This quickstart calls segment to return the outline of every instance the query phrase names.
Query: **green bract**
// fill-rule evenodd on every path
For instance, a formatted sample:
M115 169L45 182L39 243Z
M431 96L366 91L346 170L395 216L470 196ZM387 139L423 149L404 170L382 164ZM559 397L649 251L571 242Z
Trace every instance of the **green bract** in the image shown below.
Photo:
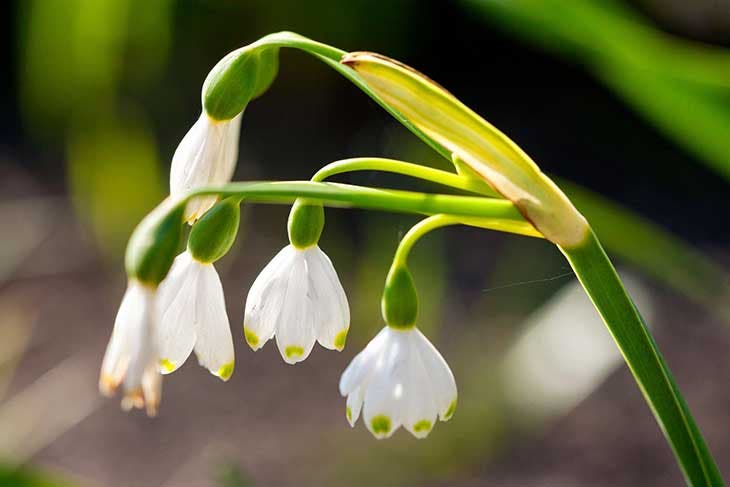
M215 120L223 121L231 119L243 111L250 101L264 93L272 83L278 71L278 48L250 45L232 52L223 58L211 71L205 81L202 93L203 106L208 116Z
M166 276L178 251L182 238L183 217L185 206L184 202L169 198L164 201L142 220L133 233L128 244L125 259L125 266L129 280L134 279L142 283L156 287Z
M415 325L418 313L418 297L414 282L410 272L406 266L401 264L395 264L390 270L386 280L381 302L381 308L384 319L387 325L394 328L405 329L411 328Z
M319 240L324 227L324 210L322 204L307 202L304 200L298 199L294 204L291 210L288 221L288 233L291 244L298 248L305 248L317 244Z
M441 87L414 69L381 55L357 51L344 57L342 63L352 68L383 101L433 141L451 153L453 162L464 164L486 181L499 193L513 202L527 219L548 239L557 244L568 247L578 245L587 235L588 224L563 193L539 168L530 157L505 135Z
M240 222L240 198L230 197L219 202L204 214L195 224L191 230L187 245L188 250L195 259L204 263L212 263L223 257L230 249L236 238Z

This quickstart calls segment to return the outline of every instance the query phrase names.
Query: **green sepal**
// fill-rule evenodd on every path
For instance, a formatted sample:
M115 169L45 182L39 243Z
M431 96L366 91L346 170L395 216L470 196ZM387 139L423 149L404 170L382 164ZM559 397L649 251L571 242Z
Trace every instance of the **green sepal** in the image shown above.
M197 260L204 263L213 263L226 255L235 241L240 223L240 197L229 197L219 202L204 214L192 227L188 240L187 248L191 255Z
M381 302L381 307L384 320L388 326L400 329L407 329L411 328L415 325L418 313L418 297L414 282L410 272L406 266L402 264L397 264L392 266L387 276Z
M324 210L322 205L317 203L309 203L305 200L297 199L294 204L289 215L288 224L288 233L291 244L298 248L305 248L317 244L324 228Z
M232 52L221 60L211 71L205 81L202 92L202 100L205 111L212 119L221 121L230 120L243 111L251 100L263 94L269 87L278 73L278 47L263 47L253 44Z
M180 247L183 231L183 221L185 205L179 201L173 201L169 197L145 217L135 229L128 243L125 258L125 267L129 278L155 287L165 278Z

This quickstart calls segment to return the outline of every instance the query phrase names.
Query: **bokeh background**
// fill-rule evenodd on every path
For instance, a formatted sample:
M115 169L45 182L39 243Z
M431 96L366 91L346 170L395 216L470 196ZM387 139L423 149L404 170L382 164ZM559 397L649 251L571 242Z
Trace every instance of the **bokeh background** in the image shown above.
M382 325L378 298L397 241L415 221L414 217L330 209L321 246L332 257L350 299L353 321L347 348L340 354L317 348L304 364L285 366L272 344L253 354L240 336L244 299L258 271L286 242L286 207L248 206L236 248L219 264L236 342L236 371L228 384L221 383L192 361L165 380L161 415L155 419L120 412L117 401L102 400L96 390L98 369L125 284L121 260L131 228L166 194L168 166L176 145L200 112L200 86L209 69L227 52L276 30L292 30L344 49L377 51L402 60L428 74L513 138L558 180L592 221L644 313L725 476L730 475L730 303L727 272L730 246L730 3L726 0L487 0L374 2L366 0L22 0L2 3L0 155L0 485L17 486L475 486L547 486L682 485L673 457L621 358L557 249L541 241L466 228L440 230L419 243L412 260L422 305L419 323L453 367L461 394L455 417L421 442L400 431L390 441L374 441L361 425L350 431L336 387L340 372ZM246 108L236 179L306 179L328 161L363 155L396 157L448 169L447 165L349 83L304 53L282 50L280 75L266 95ZM358 173L338 180L376 186L437 190L383 174Z

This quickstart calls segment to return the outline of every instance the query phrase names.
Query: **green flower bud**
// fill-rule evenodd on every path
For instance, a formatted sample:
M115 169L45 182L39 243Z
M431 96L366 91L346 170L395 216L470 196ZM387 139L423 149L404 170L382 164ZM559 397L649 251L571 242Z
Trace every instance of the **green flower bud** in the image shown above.
M183 218L185 206L178 201L167 198L142 220L135 229L128 243L125 259L125 266L129 278L151 286L156 287L166 276L179 249L182 238Z
M278 48L272 47L265 48L254 45L250 45L232 52L226 56L211 70L204 83L202 96L203 105L206 112L212 119L222 121L231 119L243 111L251 100L263 94L269 87L277 75L278 69Z
M309 203L304 200L298 199L295 202L290 213L288 221L288 233L291 244L298 248L305 248L317 244L320 238L324 225L324 210L321 204L314 203Z
M230 249L236 238L240 222L240 198L231 197L218 202L195 223L190 233L187 246L188 250L195 259L204 263L212 263L223 257Z
M410 272L406 266L402 264L398 264L391 267L387 277L381 302L381 306L383 317L387 325L394 328L405 329L411 328L415 325L418 312L418 298L414 282Z

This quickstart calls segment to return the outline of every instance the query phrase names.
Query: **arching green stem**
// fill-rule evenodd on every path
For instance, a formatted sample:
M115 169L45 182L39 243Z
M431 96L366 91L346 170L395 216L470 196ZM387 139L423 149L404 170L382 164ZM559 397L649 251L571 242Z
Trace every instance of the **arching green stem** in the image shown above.
M358 74L352 69L340 62L347 52L313 40L292 32L285 31L268 35L256 41L254 45L264 47L285 47L297 49L310 54L323 62L342 75L370 97L397 120L445 158L453 163L451 151L441 145L425 134L396 110L390 106L368 86Z
M385 158L363 157L336 161L321 168L310 180L320 182L334 175L357 171L379 171L399 174L470 192L492 197L501 197L484 181L441 170L403 161Z
M396 251L393 261L393 266L405 266L411 250L417 241L426 234L438 228L451 225L455 225L464 223L460 219L447 215L441 214L437 214L424 219L412 227L401 240Z
M464 223L474 226L535 237L541 237L540 233L526 220L510 201L483 197L425 193L364 187L346 184L305 181L296 181L274 182L237 182L215 187L203 187L190 192L182 202L187 202L191 197L208 195L229 196L240 196L251 202L280 203L291 203L296 199L301 197L317 201L328 206L353 207L365 209L430 215L443 214L457 218Z

